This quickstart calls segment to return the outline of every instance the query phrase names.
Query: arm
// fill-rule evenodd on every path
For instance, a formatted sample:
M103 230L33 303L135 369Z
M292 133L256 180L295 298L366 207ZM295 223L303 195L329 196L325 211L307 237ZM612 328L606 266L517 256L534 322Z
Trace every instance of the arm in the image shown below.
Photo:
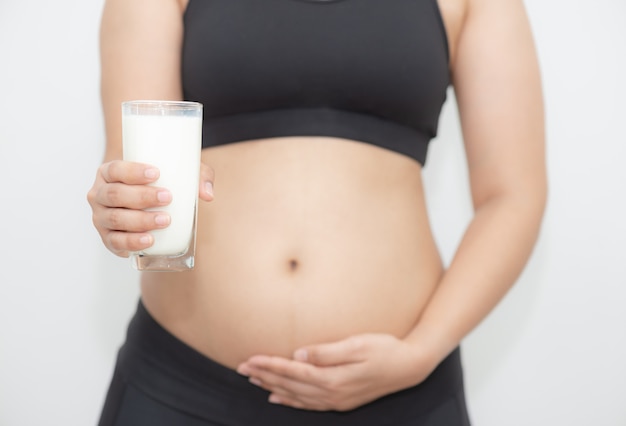
M475 213L452 262L413 330L402 340L386 335L374 334L354 336L339 342L312 346L296 351L294 360L257 356L242 364L238 371L251 377L252 382L271 391L270 401L300 408L323 410L333 409L348 410L389 393L420 383L494 307L516 280L531 252L538 234L546 199L546 183L542 95L538 67L529 26L521 0L469 0L470 5L458 47L453 76L463 127Z
M177 0L107 0L103 10L100 39L101 67L101 91L106 133L106 149L104 163L98 170L95 181L87 197L93 211L93 222L107 248L118 255L127 256L129 251L142 250L152 245L152 237L148 231L169 226L169 217L156 211L145 212L146 208L164 206L171 200L171 194L165 189L146 185L158 179L158 170L148 165L122 161L121 120L121 101L137 99L155 99L178 100L182 98L182 90L180 78L180 62L182 38L182 10ZM201 179L206 183L200 185L200 197L207 201L213 198L210 189L212 171L203 165Z
M182 12L177 0L107 0L103 10L100 34L101 94L107 140L105 160L121 159L121 102L136 99L149 99L182 100L182 92L180 70L180 63L182 39Z
M513 285L527 261L537 237L546 201L546 181L542 92L537 61L529 26L521 0L510 1L494 0L472 0L465 27L460 40L453 78L463 129L475 215L466 232L454 257L437 290L407 341L430 348L435 359L440 359L457 346L461 339L480 323Z

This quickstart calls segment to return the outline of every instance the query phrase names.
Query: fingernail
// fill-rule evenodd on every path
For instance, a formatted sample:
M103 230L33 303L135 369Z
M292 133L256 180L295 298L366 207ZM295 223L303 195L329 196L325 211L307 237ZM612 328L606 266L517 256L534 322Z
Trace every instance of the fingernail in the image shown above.
M242 366L241 366L237 369L237 373L244 376L249 376L249 373L248 369Z
M163 203L171 201L171 193L168 191L160 191L157 193L157 197L158 201Z
M294 354L294 359L298 361L303 361L303 362L307 361L308 357L307 351L303 349L298 349L300 350L296 350Z
M144 171L144 173L145 177L149 179L154 179L158 178L159 174L159 170L155 168L149 168Z
M142 245L146 245L151 244L152 240L152 237L149 235L143 235L145 236L141 236L139 240Z
M155 223L160 226L164 226L169 225L170 221L170 215L160 214L156 216L155 217Z
M253 377L250 377L249 380L250 383L256 386L262 386L262 382L258 379Z
M213 184L210 182L206 182L205 185L205 190L208 195L212 196L214 195L213 190Z
M273 394L269 397L268 401L273 404L279 404L282 402L280 398L276 395Z

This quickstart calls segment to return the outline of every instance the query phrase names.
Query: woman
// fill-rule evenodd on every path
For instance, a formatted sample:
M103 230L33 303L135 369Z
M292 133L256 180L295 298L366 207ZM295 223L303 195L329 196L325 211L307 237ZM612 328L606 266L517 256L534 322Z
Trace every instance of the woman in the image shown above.
M107 139L106 157L88 197L97 229L108 249L121 257L152 245L151 230L168 226L169 216L144 208L164 206L172 199L167 189L147 186L159 176L153 166L121 161L120 102L135 99L187 99L204 103L203 166L195 270L184 273L142 273L141 302L123 345L100 424L253 425L469 425L464 398L458 344L488 314L515 281L528 258L538 234L546 197L542 96L536 56L522 0L363 0L359 1L271 0L106 0L101 29L102 93ZM462 123L475 214L450 265L444 270L428 224L421 174L429 141L434 135L448 85L454 86Z

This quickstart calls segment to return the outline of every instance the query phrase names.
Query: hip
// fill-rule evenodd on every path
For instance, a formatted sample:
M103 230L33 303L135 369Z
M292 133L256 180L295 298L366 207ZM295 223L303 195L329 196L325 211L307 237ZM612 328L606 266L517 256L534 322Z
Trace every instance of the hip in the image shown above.
M247 425L342 425L360 425L367 424L403 426L468 426L469 422L465 403L460 352L456 349L443 361L424 382L411 388L392 394L348 412L317 412L297 410L268 403L267 392L250 384L245 377L199 353L166 331L154 320L140 303L138 310L129 327L126 341L119 353L116 369L100 421L100 426L150 424L154 426L169 424L218 425L240 426Z

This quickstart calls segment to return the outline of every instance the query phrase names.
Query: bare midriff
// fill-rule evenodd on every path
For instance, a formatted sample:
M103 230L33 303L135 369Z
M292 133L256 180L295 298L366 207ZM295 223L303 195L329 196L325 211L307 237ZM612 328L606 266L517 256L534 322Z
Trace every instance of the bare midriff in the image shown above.
M148 310L160 324L184 342L221 364L233 368L253 354L268 354L291 357L294 350L304 345L334 341L359 333L389 333L402 338L412 329L437 285L442 273L441 260L429 227L419 163L409 157L364 143L325 137L290 137L236 143L203 150L202 159L215 170L215 200L209 203L200 201L195 270L182 273L143 273L142 278L142 299Z

